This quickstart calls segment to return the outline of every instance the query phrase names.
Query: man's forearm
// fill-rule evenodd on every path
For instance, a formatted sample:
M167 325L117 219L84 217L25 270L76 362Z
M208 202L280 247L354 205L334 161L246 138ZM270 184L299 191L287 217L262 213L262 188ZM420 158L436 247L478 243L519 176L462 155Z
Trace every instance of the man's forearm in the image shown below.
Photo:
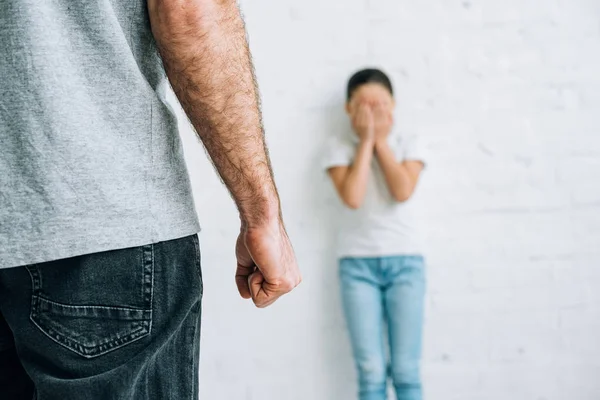
M260 103L243 21L235 0L148 0L152 28L171 84L183 108L201 139L216 168L233 197L246 224L257 225L279 216L279 201L266 148L260 110Z

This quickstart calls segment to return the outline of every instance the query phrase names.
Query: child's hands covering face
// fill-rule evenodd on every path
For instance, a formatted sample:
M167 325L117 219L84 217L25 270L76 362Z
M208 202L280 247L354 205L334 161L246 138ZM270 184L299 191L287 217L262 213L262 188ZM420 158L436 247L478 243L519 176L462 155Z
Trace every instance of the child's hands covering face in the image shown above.
M357 107L351 118L353 127L356 133L361 140L362 141L367 141L371 142L375 140L375 123L373 111L371 107L366 103L360 103Z
M390 133L392 128L393 122L393 115L389 107L386 107L382 102L378 102L374 104L373 103L372 107L374 119L374 125L375 141L381 141L386 140Z
M393 115L389 107L380 102L361 102L356 106L355 111L352 115L352 124L355 131L361 140L366 141L374 141L385 140L391 131L393 123Z

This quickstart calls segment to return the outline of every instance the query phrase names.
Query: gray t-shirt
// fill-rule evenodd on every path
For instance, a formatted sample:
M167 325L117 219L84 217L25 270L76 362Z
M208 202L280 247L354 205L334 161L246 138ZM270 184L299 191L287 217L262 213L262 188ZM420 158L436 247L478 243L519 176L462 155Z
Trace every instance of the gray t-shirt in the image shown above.
M0 0L0 166L0 269L168 240L196 233L199 229L175 118L163 99L167 82L150 27L145 0L110 0L88 1L58 0Z

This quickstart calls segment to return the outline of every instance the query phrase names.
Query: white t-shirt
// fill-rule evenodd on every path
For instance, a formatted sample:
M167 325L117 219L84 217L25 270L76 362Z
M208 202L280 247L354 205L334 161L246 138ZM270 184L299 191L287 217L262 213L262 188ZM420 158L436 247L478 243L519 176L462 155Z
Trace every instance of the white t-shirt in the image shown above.
M339 230L338 245L338 257L378 257L402 255L420 255L422 251L420 236L417 229L411 200L400 203L393 199L388 189L383 172L380 167L378 162L374 156L371 169L364 201L361 207L355 211L345 206L341 218L342 223ZM354 133L350 132L342 137L336 137L331 140L327 149L323 165L326 170L336 166L347 166L352 164L359 141ZM416 137L393 133L388 139L391 147L399 162L410 160L425 162L423 151L419 146Z

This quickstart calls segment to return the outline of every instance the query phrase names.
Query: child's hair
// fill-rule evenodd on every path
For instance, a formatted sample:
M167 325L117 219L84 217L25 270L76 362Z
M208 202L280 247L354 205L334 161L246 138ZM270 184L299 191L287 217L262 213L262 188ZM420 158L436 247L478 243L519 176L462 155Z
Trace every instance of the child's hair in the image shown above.
M363 85L371 83L377 83L383 85L390 93L393 97L393 89L391 81L387 75L382 71L378 69L369 68L361 70L355 73L349 80L347 88L347 100L350 101L353 94L356 89Z

